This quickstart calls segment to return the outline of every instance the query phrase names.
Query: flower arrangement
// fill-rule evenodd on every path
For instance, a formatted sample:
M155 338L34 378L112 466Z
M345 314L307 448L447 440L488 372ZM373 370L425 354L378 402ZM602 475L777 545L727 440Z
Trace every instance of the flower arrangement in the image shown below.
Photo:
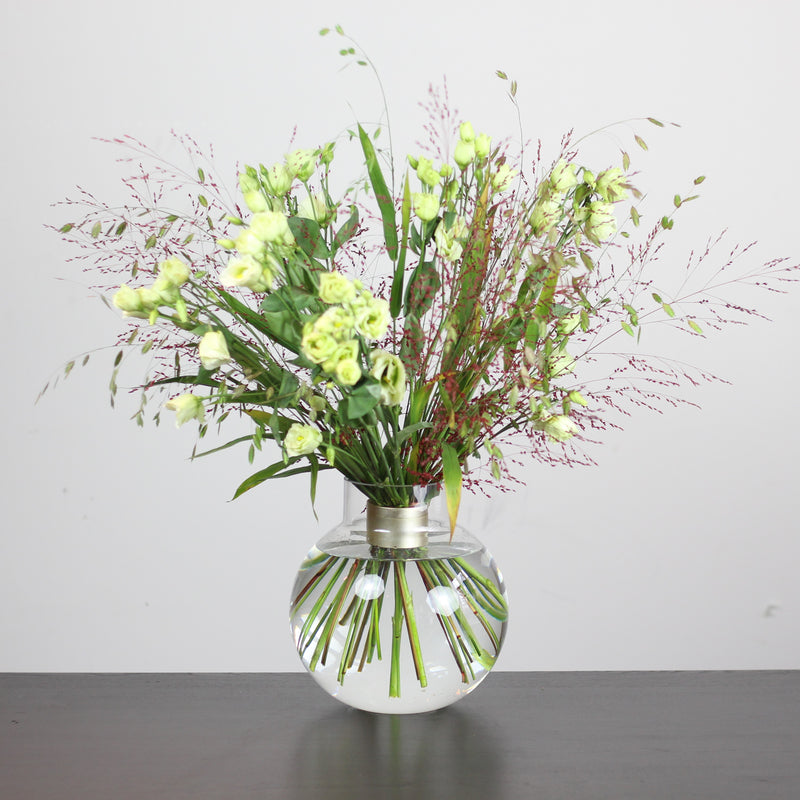
M757 313L716 299L740 250L704 284L672 299L661 296L649 272L678 210L697 196L674 196L674 207L634 245L629 230L640 229L640 200L626 151L619 165L594 169L580 164L578 147L568 135L550 168L475 130L469 121L451 121L438 93L431 92L431 114L451 123L452 138L443 141L431 124L431 152L410 155L396 194L390 187L396 169L363 126L349 132L363 156L365 172L338 198L330 186L338 141L293 151L272 165L247 166L238 176L240 199L227 198L193 139L179 137L193 163L193 172L180 172L133 138L112 140L154 163L126 179L133 202L115 209L88 194L67 203L84 208L82 217L59 228L64 238L83 247L91 269L117 280L102 285L130 327L120 343L155 357L140 389L143 402L134 417L141 425L149 396L170 386L182 389L163 403L180 425L196 420L203 438L212 419L220 426L234 411L252 420L252 431L221 446L248 444L251 463L271 439L280 457L241 482L235 497L269 479L309 473L313 494L319 470L336 469L352 482L374 485L379 505L404 505L391 487L443 483L453 525L462 486L509 479L502 446L507 441L543 462L585 461L573 443L608 425L626 398L653 407L668 399L662 388L695 381L689 374L628 353L594 389L581 378L585 367L596 373L601 346L615 336L639 338L646 322L657 316L695 335L728 321L725 313ZM761 283L786 279L793 267L778 259L734 279ZM176 188L191 198L188 210L169 205ZM121 349L113 366L112 400L123 353ZM341 52L370 64L350 46Z
M231 197L194 140L178 136L193 166L182 171L130 136L112 141L132 150L137 169L124 180L132 199L115 208L87 193L67 203L82 214L58 230L79 247L90 271L103 276L102 295L127 320L111 378L112 404L125 353L149 354L149 370L140 385L139 425L156 392L168 395L155 413L174 412L177 426L197 421L200 437L233 417L249 420L248 432L193 457L244 444L251 465L272 441L276 459L240 482L235 497L270 479L308 473L313 504L319 471L335 468L379 507L415 506L414 486L443 487L451 531L455 529L462 488L514 481L509 465L522 453L546 463L587 463L577 444L607 427L630 403L656 409L682 401L671 392L698 379L689 369L636 353L606 351L610 340L638 341L648 322L661 321L694 336L758 312L719 298L722 289L738 282L775 288L798 268L780 258L744 272L734 270L747 248L734 248L721 266L692 286L720 239L690 261L680 291L671 296L654 281L663 238L704 178L695 178L689 196L675 195L671 210L646 229L629 153L622 150L619 165L586 166L580 161L579 143L567 135L550 165L454 117L439 92L430 90L428 147L408 156L401 175L391 153L376 149L378 131L359 125L346 136L305 149L294 149L277 162L246 167L238 173L239 197ZM415 561L428 598L455 598L438 620L464 683L491 667L499 650L508 608L497 578L458 556L418 561L416 549L391 564L379 547L367 561L312 552L292 595L298 650L311 671L326 661L339 625L345 628L336 680L380 657L382 590L395 578L389 697L399 697L399 635L406 625L419 687L427 684L405 561ZM363 173L338 194L332 189L337 150L350 143L363 158ZM341 54L369 66L369 59L347 46ZM516 84L500 71L514 103Z

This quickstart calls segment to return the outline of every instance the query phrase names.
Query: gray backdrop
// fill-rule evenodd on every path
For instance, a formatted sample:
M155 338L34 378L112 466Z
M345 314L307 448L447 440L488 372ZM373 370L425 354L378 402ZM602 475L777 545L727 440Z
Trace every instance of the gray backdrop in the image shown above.
M448 81L451 102L482 131L515 136L517 119L494 70L501 67L518 80L525 133L553 156L565 129L587 132L609 122L650 115L681 122L680 130L638 125L651 150L633 153L630 126L595 139L588 151L604 165L616 162L619 143L629 146L648 190L652 221L700 172L709 175L700 199L679 219L661 264L664 282L679 280L690 250L728 226L731 242L761 242L750 263L798 253L796 234L798 11L788 3L770 0L741 9L724 2L670 2L479 3L255 2L38 2L4 3L0 53L3 102L1 224L7 290L4 297L2 423L4 519L0 536L0 671L298 670L286 623L287 597L296 566L311 543L340 517L340 482L326 475L321 482L318 525L307 504L303 478L267 485L231 504L228 499L249 468L243 452L189 463L193 426L138 429L129 419L136 401L121 394L118 410L110 409L106 390L114 349L104 350L34 406L40 386L72 356L112 342L122 323L86 288L90 280L65 259L71 254L43 224L59 224L71 215L49 205L81 186L113 199L118 193L113 150L90 137L132 134L173 156L170 128L212 143L233 187L236 160L273 162L284 154L296 123L298 145L315 145L359 119L373 120L381 109L374 82L365 71L339 70L338 41L317 38L318 28L339 22L373 55L386 85L398 154L413 151L423 116L417 105L430 82ZM773 317L702 340L683 335L669 340L672 356L726 376L733 385L707 385L689 395L703 409L683 408L662 416L638 412L591 453L599 464L591 469L524 468L525 487L513 494L467 500L463 520L487 542L506 573L513 611L500 669L698 669L795 668L800 666L800 604L795 405L799 393L796 349L800 286L787 295L741 294Z

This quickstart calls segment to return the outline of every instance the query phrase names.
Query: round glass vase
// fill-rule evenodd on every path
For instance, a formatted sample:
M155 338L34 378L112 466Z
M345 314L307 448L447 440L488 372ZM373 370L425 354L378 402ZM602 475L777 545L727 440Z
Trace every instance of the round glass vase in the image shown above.
M508 614L507 596L502 576L488 550L471 534L458 525L451 536L444 501L435 486L376 486L345 482L344 519L313 547L299 569L292 593L290 612L291 628L298 654L314 680L333 697L350 706L367 711L385 713L418 713L445 707L471 692L493 668L504 640Z

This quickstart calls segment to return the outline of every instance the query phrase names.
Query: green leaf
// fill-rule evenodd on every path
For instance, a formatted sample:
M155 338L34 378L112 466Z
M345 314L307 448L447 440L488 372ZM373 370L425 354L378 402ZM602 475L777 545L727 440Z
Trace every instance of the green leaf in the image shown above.
M643 139L639 136L635 134L634 138L636 142L643 150L647 151L648 149L647 145Z
M675 317L675 313L671 306L667 303L662 303L662 307L665 312L670 318L674 318Z
M624 331L632 337L634 336L634 332L630 325L624 321L621 321L621 326Z
M289 285L285 285L280 287L265 298L261 304L262 311L270 313L274 312L299 311L318 306L320 301L313 295L297 287Z
M407 253L411 211L411 197L408 173L406 173L401 212L401 234L399 255L392 283L390 301L390 312L393 318L397 318L400 313L402 304L405 263Z
M443 477L451 534L451 540L455 530L460 505L463 477L457 451L449 443L442 443L442 455Z
M660 295L656 293L652 293L652 296L654 300L658 303L663 303L662 299Z
M412 312L417 319L423 316L432 306L436 293L441 285L440 277L434 261L420 261L415 268L408 282L404 304L405 313L408 314Z
M698 176L698 177L694 179L694 185L698 185L702 183L706 178L706 176Z
M507 74L503 71L498 69L497 71L496 69L496 74L500 79L507 80Z
M433 427L431 422L418 422L405 426L394 438L394 442L395 446L398 446L417 431Z
M379 382L373 379L368 379L349 394L347 398L345 411L347 420L354 420L363 416L375 408L380 400L381 394L381 388Z
M101 224L98 220L94 225L91 230L91 234L92 238L97 238L102 230Z
M359 220L359 215L357 207L351 204L350 215L344 224L340 228L335 235L331 248L332 257L354 234L358 228Z
M322 235L320 227L316 221L301 217L288 217L288 224L298 245L309 257L326 259L332 257Z
M590 256L584 251L580 250L579 253L582 262L586 269L591 272L594 268L594 264Z
M673 199L673 203L676 208L679 208L682 202L680 196L676 194Z
M634 226L638 226L640 222L640 215L635 207L631 207L630 211L630 215L633 222Z
M704 333L701 327L696 321L692 319L687 319L687 323L692 330L699 334Z
M647 120L654 125L658 127L664 127L664 123L654 118L648 116Z
M74 223L65 223L59 230L60 233L67 233L71 231L74 227Z
M311 465L307 464L301 467L291 467L301 458L294 458L285 463L281 460L255 473L243 481L236 490L232 499L236 499L243 494L258 485L270 479L277 477L288 477L293 475L307 473L312 471ZM324 465L318 465L317 470L330 469L331 468Z
M157 240L155 234L152 234L146 239L144 247L146 250L155 247Z
M201 183L205 181L205 174L202 168L198 167L197 171L199 179Z
M200 194L199 196L198 194L198 201L200 205L207 208L209 204L207 199L204 195Z
M119 236L126 230L127 226L127 223L128 222L124 221L119 224L115 230L115 235Z
M398 254L398 243L393 199L390 194L388 187L381 171L373 145L367 134L359 123L358 128L359 137L366 162L367 169L370 180L381 214L383 224L384 240L390 259L396 261Z
M630 158L627 152L623 151L622 154L623 157L622 162L624 171L627 172L630 166Z

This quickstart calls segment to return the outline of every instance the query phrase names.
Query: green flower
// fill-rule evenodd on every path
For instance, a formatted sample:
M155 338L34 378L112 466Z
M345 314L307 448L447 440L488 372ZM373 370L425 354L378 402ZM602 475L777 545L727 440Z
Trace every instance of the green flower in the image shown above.
M602 199L608 202L612 203L620 201L624 199L627 192L626 177L620 168L611 168L598 174L596 181L595 189Z
M536 203L530 217L530 222L534 236L540 236L546 233L556 225L560 221L562 214L562 209L560 204L557 200L546 198Z
M337 366L341 361L350 360L357 362L359 353L359 344L357 340L352 339L338 344L331 356L322 363L323 370L329 373L336 373Z
M325 311L313 324L315 330L325 333L334 337L337 342L341 342L346 340L352 338L352 331L355 324L354 315L348 310L340 306L333 306Z
M134 313L143 311L143 305L139 293L125 284L123 284L112 297L112 301L113 305L121 310L126 316Z
M496 192L503 192L508 189L516 173L517 172L508 165L504 163L499 165L496 171L492 176L492 184Z
M276 164L263 171L264 180L268 193L276 197L283 197L291 187L293 179L293 175L289 167L284 164Z
M302 218L314 220L322 227L327 225L336 217L336 209L329 208L326 204L324 199L317 193L303 199L298 206L297 216Z
M452 229L448 231L445 226L445 224L442 220L437 227L434 236L435 244L436 242L437 253L449 262L454 262L462 255L463 249L462 244L454 237Z
M258 213L251 218L249 230L261 242L280 245L294 245L294 238L288 223L286 215L280 212L270 210Z
M287 454L290 458L312 453L319 447L322 442L322 434L316 427L309 425L305 425L298 423L293 423L289 429L283 443Z
M389 304L385 300L377 299L372 299L367 305L357 311L355 317L355 328L358 333L370 340L377 340L384 336L388 328L390 317Z
M176 412L176 426L179 427L192 419L197 419L201 424L204 420L204 412L202 401L192 394L184 394L172 398L166 402L165 408Z
M243 198L245 203L251 212L256 213L262 212L268 210L269 205L261 190L256 190L248 191L243 193Z
M356 384L361 378L361 369L356 359L344 358L336 365L335 374L338 383L345 386L351 386Z
M591 202L588 207L588 215L584 224L584 230L588 238L593 242L598 245L612 238L617 229L613 207L609 204L601 202Z
M264 241L259 238L251 229L245 229L239 234L235 240L236 250L241 254L255 257L259 257L263 255L265 251L265 246Z
M475 140L475 134L474 129L471 123L466 121L459 126L459 134L461 142L470 143Z
M556 441L563 442L567 441L581 431L575 422L565 415L552 415L536 423L536 427L544 431L547 436Z
M463 170L467 168L474 160L476 156L476 151L474 139L467 141L461 139L456 145L454 151L453 158L457 165Z
M190 279L190 268L182 261L176 257L170 257L159 264L159 276L174 287L180 287Z
M286 166L290 174L297 177L302 181L307 181L314 172L316 164L316 151L307 149L298 149L286 155Z
M550 188L555 192L561 194L565 193L578 184L578 179L575 173L575 166L571 163L567 163L564 159L560 159L550 174L548 181Z
M399 357L387 351L376 349L370 353L371 368L370 375L379 381L381 390L381 398L380 402L384 405L396 405L401 403L406 393L406 375L404 366Z
M317 364L321 364L333 356L339 344L330 332L318 329L313 323L306 323L303 330L303 335L301 341L301 349L303 354L311 361Z
M319 289L319 296L322 301L326 303L333 304L348 303L354 300L356 296L356 290L354 285L347 277L336 271L332 271L320 274Z
M198 347L198 353L203 367L207 370L214 371L224 364L230 361L231 359L224 335L218 331L208 331L202 338Z
M484 158L488 156L491 150L491 138L486 134L482 133L475 136L475 153L478 158Z
M416 169L416 173L420 181L431 188L438 186L442 177L440 173L434 169L432 162L428 158L420 157Z
M431 221L437 217L439 210L439 200L435 195L428 193L412 193L412 201L416 215L423 221Z
M274 277L271 270L252 257L246 255L236 258L232 258L228 263L225 270L220 276L220 281L223 286L232 286L245 287L257 292L264 292L271 288Z

